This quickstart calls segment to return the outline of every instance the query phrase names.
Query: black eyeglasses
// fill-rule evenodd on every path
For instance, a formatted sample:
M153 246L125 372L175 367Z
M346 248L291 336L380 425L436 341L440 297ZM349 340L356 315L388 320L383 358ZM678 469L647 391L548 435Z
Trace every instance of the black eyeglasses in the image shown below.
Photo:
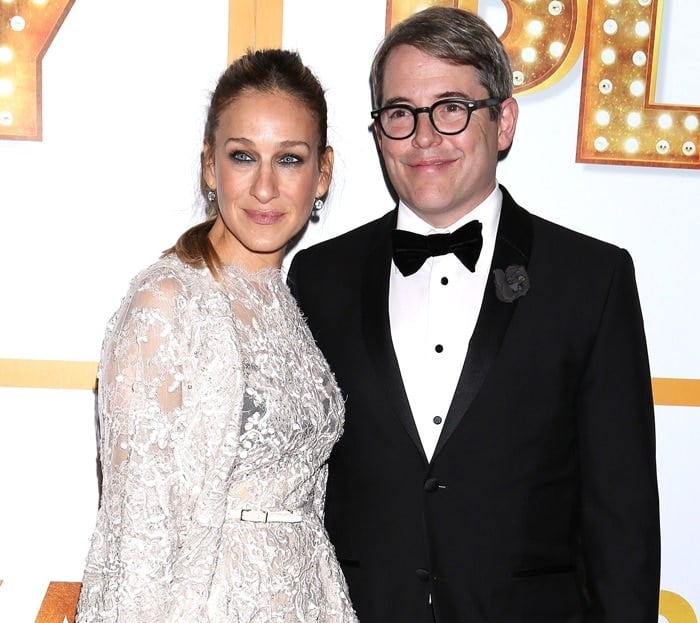
M432 125L438 133L445 135L455 135L461 133L467 128L473 111L482 108L488 108L500 105L500 100L493 98L478 100L471 100L456 98L440 99L428 107L415 108L407 104L396 104L383 107L372 111L371 116L377 122L383 134L389 139L400 140L410 137L416 130L418 114L427 113Z

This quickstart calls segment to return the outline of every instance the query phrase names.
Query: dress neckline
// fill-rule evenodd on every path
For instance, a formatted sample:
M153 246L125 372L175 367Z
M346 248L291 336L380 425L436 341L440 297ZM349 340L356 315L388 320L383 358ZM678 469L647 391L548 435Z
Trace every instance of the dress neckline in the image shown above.
M259 283L264 283L278 280L281 276L281 268L273 267L266 267L255 269L248 269L236 264L227 264L222 266L221 271L227 276L242 278L249 281Z

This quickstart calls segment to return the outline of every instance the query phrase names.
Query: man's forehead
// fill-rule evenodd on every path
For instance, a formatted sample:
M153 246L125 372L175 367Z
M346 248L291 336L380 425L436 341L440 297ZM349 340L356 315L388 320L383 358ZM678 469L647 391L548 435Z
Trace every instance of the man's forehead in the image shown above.
M388 59L383 78L383 95L385 100L396 98L411 98L417 95L438 99L449 97L475 98L484 96L484 90L475 67L471 65L460 65L422 53L416 54L412 52L402 53L400 52Z

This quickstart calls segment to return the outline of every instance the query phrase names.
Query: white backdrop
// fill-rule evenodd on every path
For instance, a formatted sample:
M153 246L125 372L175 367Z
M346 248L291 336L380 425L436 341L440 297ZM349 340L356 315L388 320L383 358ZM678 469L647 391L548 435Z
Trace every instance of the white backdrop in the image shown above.
M226 64L228 1L216 0L180 4L161 0L130 2L76 0L43 61L43 141L0 141L0 258L3 292L0 298L0 358L96 361L106 321L123 296L130 278L172 244L182 230L202 217L196 206L198 160L204 114L209 92ZM700 226L700 173L696 170L575 163L582 67L580 60L562 80L546 90L519 98L521 113L514 148L499 168L499 179L522 205L539 215L628 248L635 260L654 377L700 379L700 327L696 319L700 298L695 239ZM0 623L34 622L49 582L79 582L97 505L93 394L89 391L0 388ZM311 225L299 246L335 235L378 216L393 207L383 183L370 132L368 70L372 53L384 33L386 2L382 0L285 0L283 46L298 49L326 86L330 109L330 139L336 150L336 168L330 198L319 223ZM700 506L696 476L700 471L700 410L696 407L656 407L663 536L662 589L679 595L700 614ZM700 105L700 55L695 34L700 8L695 0L665 2L658 98L665 102ZM499 32L505 28L507 13L499 0L481 1L479 11ZM697 623L694 613L678 609L668 623Z

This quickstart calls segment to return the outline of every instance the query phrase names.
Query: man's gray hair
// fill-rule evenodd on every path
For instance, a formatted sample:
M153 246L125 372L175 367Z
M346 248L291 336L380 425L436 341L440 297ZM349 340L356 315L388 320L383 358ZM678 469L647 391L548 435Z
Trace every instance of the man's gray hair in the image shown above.
M392 50L401 45L410 45L429 55L457 65L473 66L477 71L481 85L487 90L488 96L503 101L512 96L513 80L511 65L502 43L488 24L479 16L461 9L435 6L416 13L396 25L386 36L376 51L371 69L370 82L373 108L380 108L383 104L383 81L387 59Z

